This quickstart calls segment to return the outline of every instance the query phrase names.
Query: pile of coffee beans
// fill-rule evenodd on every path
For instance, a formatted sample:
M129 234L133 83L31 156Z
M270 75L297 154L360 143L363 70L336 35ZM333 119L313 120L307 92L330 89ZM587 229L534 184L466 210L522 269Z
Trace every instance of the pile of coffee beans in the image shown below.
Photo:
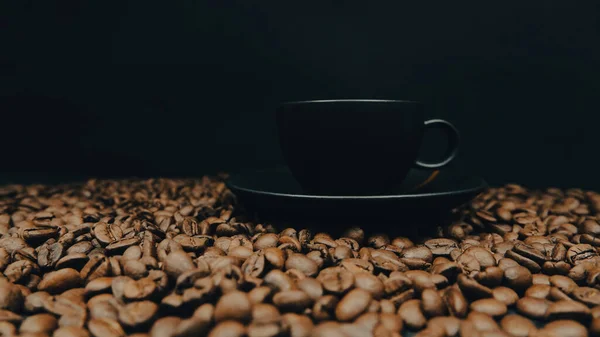
M464 337L515 336L549 336L572 337L600 335L600 218L600 194L574 189L533 191L517 185L489 189L467 205L454 211L455 221L442 225L428 237L412 238L365 233L360 227L348 228L343 236L254 222L236 206L235 197L218 178L204 178L200 180L90 181L77 185L53 186L6 186L0 189L0 336L106 337L125 336L177 337L192 336L228 337L321 336L333 337L376 336Z

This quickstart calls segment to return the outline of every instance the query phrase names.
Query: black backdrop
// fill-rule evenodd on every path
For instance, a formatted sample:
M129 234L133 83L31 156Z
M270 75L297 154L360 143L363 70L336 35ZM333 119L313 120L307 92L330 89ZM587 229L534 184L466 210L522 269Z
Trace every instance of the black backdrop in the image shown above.
M279 102L287 100L334 98L387 98L423 100L429 104L428 115L449 119L461 130L463 140L460 160L467 168L486 177L493 184L519 182L529 186L562 186L600 189L600 180L597 176L600 73L598 1L542 1L460 2L438 1L348 2L232 1L0 1L1 62L0 100L1 126L0 181L38 181L98 176L200 175L219 171L281 164L272 113Z

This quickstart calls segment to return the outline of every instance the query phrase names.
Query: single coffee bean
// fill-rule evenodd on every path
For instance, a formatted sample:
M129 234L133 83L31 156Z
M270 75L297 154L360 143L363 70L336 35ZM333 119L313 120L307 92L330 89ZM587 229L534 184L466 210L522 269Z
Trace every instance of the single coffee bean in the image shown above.
M45 244L41 246L38 253L37 258L38 265L42 268L50 268L54 267L64 254L64 246L60 243L55 243L51 244Z
M63 257L59 260L55 264L56 269L71 268L77 270L81 270L89 260L88 256L82 253L73 253L75 254L70 254Z
M517 293L513 290L509 288L501 286L502 287L497 287L492 290L492 297L508 306L513 306L518 301L519 297Z
M54 331L53 335L51 336L56 337L89 337L90 335L88 331L81 327L68 326L64 327L61 327Z
M568 249L566 256L569 263L573 265L577 265L584 262L588 261L598 256L598 254L594 248L594 247L588 244L576 244Z
M503 330L510 334L511 336L520 337L527 337L535 333L537 329L534 323L530 320L522 316L514 314L510 314L502 318L500 324Z
M352 273L342 268L338 267L331 267L321 271L317 277L317 278L322 284L325 291L330 293L337 294L341 294L346 292L353 286L354 282L354 277Z
M116 225L112 224L103 223L99 223L94 226L93 230L93 234L96 239L102 244L106 246L107 245L122 238L123 233L120 227Z
M521 314L530 318L535 319L544 319L545 317L551 302L547 300L530 297L523 297L517 301L516 306L517 311Z
M149 335L152 337L168 336L172 336L172 335L179 325L181 321L181 318L172 316L168 316L159 319L154 322L150 330Z
M415 298L416 297L416 293L414 289L409 289L391 297L391 298L388 299L393 303L395 307L399 307L402 304L407 301Z
M468 310L468 303L466 299L459 289L451 287L444 292L443 299L448 309L449 313L453 316L460 318L466 317Z
M490 316L482 312L472 311L468 315L466 320L472 322L476 330L481 332L488 331L496 331L500 329L498 323Z
M21 324L19 331L21 334L26 333L50 333L55 330L58 326L58 321L53 315L42 313L25 318Z
M542 269L540 265L541 264L539 264L533 260L527 257L517 253L513 250L505 252L505 257L512 259L518 263L520 265L526 268L532 273L537 273L541 271Z
M478 299L492 297L492 290L485 286L480 284L475 280L470 278L463 274L462 274L457 277L457 283L461 291L467 298L472 299Z
M320 282L313 278L306 278L302 279L297 282L297 287L308 295L311 300L315 301L323 295L323 288Z
M280 291L290 290L294 287L294 283L292 279L286 274L280 270L276 269L269 272L269 273L264 276L264 280L265 284L271 286Z
M390 243L390 240L388 236L384 234L379 234L369 237L369 238L367 242L368 245L374 248L380 248Z
M475 275L474 278L477 282L485 286L489 287L493 287L498 286L502 283L504 271L501 268L494 266L488 267L483 271Z
M196 252L201 251L208 247L208 246L212 245L213 241L212 237L203 235L199 236L190 236L183 234L179 234L172 239L180 245L185 251L192 252ZM230 249L232 248L230 245Z
M520 255L528 258L534 261L539 264L543 264L546 260L546 256L534 248L534 247L521 242L516 242L512 250L516 253Z
M118 337L125 336L125 333L119 323L115 320L103 318L93 319L88 322L88 328L91 333L94 337Z
M177 277L187 271L195 268L195 265L192 260L190 256L181 250L176 250L167 255L163 263L164 270L170 278L177 279Z
M503 317L507 312L507 306L503 303L495 299L491 298L482 299L475 301L470 304L470 309L473 311L480 312L486 314L495 318Z
M421 294L421 309L424 314L428 317L444 316L446 314L447 310L446 306L442 298L435 289L425 289Z
M548 299L550 294L550 290L552 289L552 286L548 285L533 285L527 289L524 294L524 296L537 298L544 299Z
M440 316L438 317L432 317L427 323L427 328L434 327L441 327L445 334L445 336L457 336L459 331L461 321L458 318L450 316Z
M316 276L318 272L318 267L315 262L304 255L295 253L295 254L290 255L287 259L285 263L285 269L296 269L302 272L305 276L311 277Z
M156 314L158 310L158 305L153 302L145 300L147 301L141 301L129 303L119 310L118 318L120 323L126 327L135 328L146 325L152 320Z
M54 272L50 272L45 274L38 286L38 290L47 292L51 294L56 294L72 288L79 287L83 282L82 278L77 270L70 268L65 268Z
M338 298L332 295L325 295L318 299L313 306L312 311L312 316L315 321L326 321L335 318L335 311L339 301Z
M572 300L566 293L562 292L559 288L555 287L551 287L550 291L549 296L548 298L552 301L567 300Z
M403 321L405 325L408 329L415 330L420 330L425 326L427 322L426 318L421 310L421 301L416 299L406 301L406 302L399 306L398 315Z
M600 290L595 288L585 287L579 287L574 290L571 293L574 299L590 307L594 307L600 305Z
M369 292L373 298L378 299L382 298L384 294L384 283L378 278L374 275L366 272L360 272L354 275L354 287L365 290Z
M584 325L578 322L571 320L559 320L552 322L548 323L544 328L539 330L536 336L563 337L584 337L588 336L588 332Z
M228 320L230 321L224 321L216 325L211 331L207 337L241 337L245 335L246 331L245 327L241 323L234 321Z
M109 244L105 247L107 254L112 255L122 254L128 248L139 244L141 240L136 237L132 237L134 238L125 238L114 241Z
M540 274L533 274L532 277L532 284L541 284L550 285L550 278L548 275Z
M335 311L335 315L338 320L343 321L351 321L353 320L367 310L372 298L369 292L362 289L353 289L344 296L337 305Z
M533 279L531 272L527 268L520 266L512 267L505 269L504 274L504 284L508 287L514 290L518 293L523 293L528 287L532 285Z
M571 294L578 286L573 280L565 276L559 275L555 275L550 277L550 284L555 287L556 287L562 291L567 294Z
M304 292L300 290L286 290L288 291L277 292L273 297L273 302L281 312L292 312L301 313L307 308L312 305L312 299Z
M458 248L458 244L453 239L439 238L437 239L433 239L425 241L424 245L431 250L432 254L439 256L449 256L451 251Z
M430 264L433 260L433 254L431 250L427 247L425 246L412 246L414 247L409 247L404 249L402 252L401 257L406 258L410 258L422 260Z
M6 310L14 312L18 312L22 309L24 299L22 293L18 287L9 282L5 280L0 280L0 310Z
M287 313L282 316L282 320L284 323L284 325L289 327L289 332L290 336L297 337L309 337L314 326L312 320L306 316L292 313Z
M173 333L173 337L189 337L201 335L205 335L209 332L210 322L194 317L189 318L181 321L177 326Z
M216 322L223 322L229 319L245 322L251 321L251 305L250 301L245 293L238 291L232 291L221 296L216 305L215 310L215 318Z
M585 305L581 303L575 301L569 300L559 300L561 301L554 302L549 305L545 315L545 319L549 320L570 319L582 322L586 322L590 320L591 316L591 312L589 308Z
M80 271L80 277L88 282L97 278L102 277L109 276L110 272L109 265L109 259L102 255L94 255L90 256L89 260Z
M505 270L511 267L521 266L517 263L517 262L511 259L507 258L503 258L498 261L498 267L502 269L503 270Z
M252 320L251 320L253 324L263 324L274 323L278 322L281 318L280 312L276 307L271 304L261 303L253 305L252 310Z

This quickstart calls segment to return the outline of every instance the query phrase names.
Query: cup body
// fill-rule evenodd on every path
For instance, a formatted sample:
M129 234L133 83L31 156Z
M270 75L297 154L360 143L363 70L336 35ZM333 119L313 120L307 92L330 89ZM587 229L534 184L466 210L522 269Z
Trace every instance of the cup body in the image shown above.
M390 191L402 181L416 161L424 132L424 117L423 106L420 102L389 100L325 100L283 103L278 109L276 115L280 146L284 157L293 175L307 193L326 195L361 195L382 194Z

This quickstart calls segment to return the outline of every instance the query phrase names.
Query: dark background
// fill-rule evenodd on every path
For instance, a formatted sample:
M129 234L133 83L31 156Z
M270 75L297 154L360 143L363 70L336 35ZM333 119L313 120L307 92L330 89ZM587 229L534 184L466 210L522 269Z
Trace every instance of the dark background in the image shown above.
M580 187L600 190L598 175L600 91L598 1L345 2L233 1L64 1L4 1L0 3L0 76L0 183L78 179L89 176L190 176L255 167L270 167L281 163L272 113L280 101L333 98L387 98L423 100L429 104L428 116L450 119L462 132L461 164L486 178L492 185L515 181L532 187L545 186Z

